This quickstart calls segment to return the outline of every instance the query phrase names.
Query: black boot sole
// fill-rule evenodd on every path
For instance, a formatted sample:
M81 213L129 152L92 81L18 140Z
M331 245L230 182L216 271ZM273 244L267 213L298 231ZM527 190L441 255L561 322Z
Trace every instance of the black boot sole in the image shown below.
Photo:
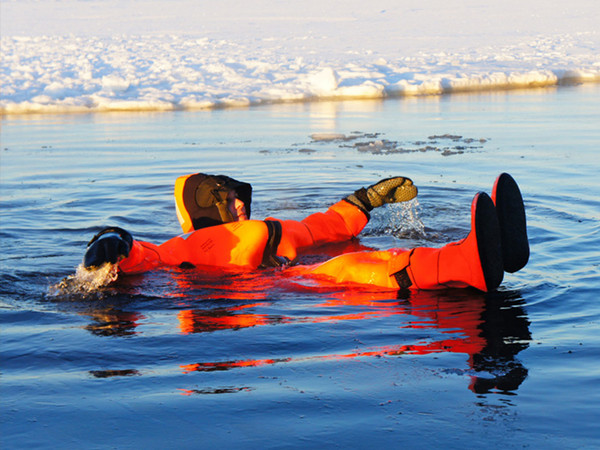
M475 208L475 230L480 261L486 285L488 291L494 290L499 286L503 279L504 273L504 268L502 256L501 233L501 228L498 219L496 209L492 200L486 193L478 192Z
M503 173L497 178L494 189L495 205L500 226L502 252L502 256L504 263L504 271L511 273L518 271L526 265L529 259L530 253L527 231L525 209L520 189L514 179L508 173Z

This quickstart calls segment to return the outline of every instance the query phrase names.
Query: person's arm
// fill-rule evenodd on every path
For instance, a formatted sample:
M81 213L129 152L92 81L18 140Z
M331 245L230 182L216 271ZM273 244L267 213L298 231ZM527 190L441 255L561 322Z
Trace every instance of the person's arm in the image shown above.
M119 271L123 273L138 273L147 271L156 267L161 263L157 245L134 240L131 234L122 228L116 227L107 227L96 234L88 244L83 263L84 267L90 269L101 266L107 263L114 264L118 264Z
M357 236L367 224L370 218L370 211L384 204L401 202L411 200L417 196L417 188L410 179L403 177L395 177L383 180L366 188L361 188L330 207L326 212L313 214L300 221L279 221L282 225L282 237L278 249L277 254L292 260L296 257L298 250L310 246L345 241Z

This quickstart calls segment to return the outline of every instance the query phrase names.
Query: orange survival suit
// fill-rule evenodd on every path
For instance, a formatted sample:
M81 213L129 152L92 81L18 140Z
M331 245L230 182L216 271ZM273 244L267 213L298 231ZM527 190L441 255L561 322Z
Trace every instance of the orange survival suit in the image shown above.
M362 188L333 205L324 213L315 213L300 221L274 219L234 221L230 206L232 197L241 200L250 216L251 202L251 185L220 175L193 174L178 178L175 188L177 214L185 234L173 238L160 245L134 240L128 232L117 227L107 228L93 238L84 257L84 266L90 268L106 262L117 263L121 273L137 273L147 271L161 265L179 265L186 264L228 268L255 269L259 267L274 267L288 264L296 258L298 250L314 245L344 241L358 235L369 221L369 211L384 204L410 200L418 194L410 179L399 177L386 179L366 188ZM466 238L438 249L421 247L408 251L399 249L345 254L317 266L296 266L290 269L291 274L325 279L337 283L359 283L394 289L402 288L431 289L471 286L483 291L494 290L501 282L505 271L516 271L525 265L529 256L523 201L516 182L507 174L501 174L496 181L491 198L483 192L476 194L471 206L471 231Z

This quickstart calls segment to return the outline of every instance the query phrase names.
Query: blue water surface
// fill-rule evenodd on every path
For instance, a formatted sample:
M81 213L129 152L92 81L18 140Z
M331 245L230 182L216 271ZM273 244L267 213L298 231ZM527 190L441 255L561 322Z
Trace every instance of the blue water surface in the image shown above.
M600 282L600 126L600 85L377 101L320 102L192 112L3 116L1 143L0 276L2 448L222 448L435 447L456 448L594 448L600 446L599 290ZM419 201L409 212L397 205L378 209L358 242L321 248L302 256L307 263L363 248L439 246L467 235L471 200L476 191L490 191L496 175L506 170L518 180L526 202L531 250L530 264L516 274L508 274L497 292L483 294L473 290L399 293L343 286L317 287L291 279L276 269L250 273L209 274L190 269L170 268L122 279L108 287L78 293L57 288L63 278L73 276L91 237L105 225L122 226L139 239L160 243L179 232L172 194L175 177L197 171L226 174L254 184L253 216L298 219L323 209L358 188L390 175L409 175L419 187Z

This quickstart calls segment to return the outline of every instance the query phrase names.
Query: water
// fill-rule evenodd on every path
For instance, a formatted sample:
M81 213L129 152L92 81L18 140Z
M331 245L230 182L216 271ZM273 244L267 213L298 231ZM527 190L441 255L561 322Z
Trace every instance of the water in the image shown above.
M600 85L383 101L294 104L200 112L11 116L2 118L1 171L1 343L2 447L114 447L119 448L198 447L219 448L334 447L390 447L590 448L600 446L599 418L600 391L598 286L600 281L599 156ZM532 254L527 268L507 276L497 293L485 295L469 290L412 293L409 297L374 290L306 286L275 269L253 274L208 274L173 268L120 280L115 285L87 293L57 293L51 288L76 271L88 240L102 225L119 225L140 238L159 243L179 232L171 191L176 176L197 171L224 173L254 184L253 217L299 218L320 210L357 188L389 175L409 175L420 188L418 214L425 232L397 206L378 210L358 243L321 248L303 257L308 262L354 249L443 244L466 235L470 200L477 190L488 190L499 171L512 172L525 195Z

